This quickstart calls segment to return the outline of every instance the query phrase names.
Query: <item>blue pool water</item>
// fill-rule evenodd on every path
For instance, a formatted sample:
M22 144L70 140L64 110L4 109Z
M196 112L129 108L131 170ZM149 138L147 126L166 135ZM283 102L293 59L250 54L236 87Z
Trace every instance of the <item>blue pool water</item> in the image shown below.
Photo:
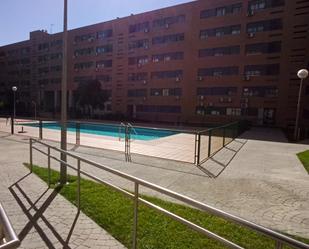
M80 123L80 132L83 133L108 136L125 138L125 134L124 127L120 127L119 125L95 124ZM145 141L152 140L177 134L179 132L168 130L157 129L151 128L143 128L135 127L131 132L131 138L137 140L143 140ZM49 123L43 123L43 128L56 130L60 130L61 128L60 124L55 122ZM76 123L68 123L67 130L74 132L76 131ZM38 127L40 125L37 123L22 124L26 126Z

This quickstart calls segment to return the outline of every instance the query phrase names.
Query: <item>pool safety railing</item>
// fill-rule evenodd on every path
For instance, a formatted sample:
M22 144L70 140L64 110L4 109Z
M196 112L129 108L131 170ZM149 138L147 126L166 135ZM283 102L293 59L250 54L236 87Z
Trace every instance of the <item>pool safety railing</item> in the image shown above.
M199 131L195 135L195 145L194 164L199 165L203 163L213 155L225 147L245 131L248 127L247 121L238 121L232 123L221 126Z
M189 130L172 128L171 129L157 128L152 128L141 126L134 126L130 123L121 122L120 124L111 124L116 127L115 136L119 141L124 142L124 149L120 149L125 155L125 159L127 162L131 162L131 148L135 155L136 154L144 155L141 150L136 150L132 142L137 139L141 135L138 131L138 129L147 130L147 129L154 133L158 130L165 132L170 132L176 134L182 134L191 135L192 138L183 141L185 143L189 143L191 148L186 147L187 150L190 150L191 155L187 156L185 160L178 157L179 151L176 150L182 148L182 143L175 143L175 149L166 153L170 155L162 158L175 161L181 161L197 165L198 166L202 164L217 152L225 147L243 132L247 129L248 125L246 121L239 121L221 126L203 130L193 129ZM83 133L87 126L92 126L95 132L100 125L106 125L99 123L91 123L87 122L83 123L78 121L69 121L70 126L70 130L67 130L73 135L75 135L75 145L78 146L83 145ZM49 128L49 124L58 123L55 121L49 121L37 120L34 124L38 129L38 133L34 136L41 140L48 137L45 134L45 130ZM155 150L153 154L148 150L146 155L156 157L158 154ZM25 123L24 127L26 133L28 130L29 124L28 122L28 127ZM175 152L175 156L171 153ZM183 144L185 146L188 144Z
M20 243L20 241L16 234L8 217L3 207L0 202L0 249L14 249L19 247Z
M143 187L151 190L156 194L161 194L174 199L194 208L198 209L204 212L221 218L227 221L230 221L239 225L250 229L256 232L264 235L275 241L273 249L283 249L284 244L285 245L298 249L309 249L309 245L291 238L278 232L272 230L231 214L218 209L163 187L153 184L149 182L104 165L79 156L75 154L65 151L36 139L30 139L30 169L32 173L33 161L33 150L47 156L48 168L48 183L50 186L50 179L51 159L64 164L77 173L76 205L79 213L80 209L81 199L81 175L85 176L99 183L109 187L121 193L133 201L132 247L133 249L137 249L138 237L138 231L139 205L142 204L163 214L208 237L217 241L230 248L240 249L244 249L244 247L217 234L176 214L161 207L143 198L140 194L140 188ZM102 179L84 170L81 164L91 166L103 171L130 181L134 187L134 191L131 192L118 186L111 182ZM76 160L76 165L63 161L54 155L58 155L58 153L51 153L56 152L65 153L69 157Z

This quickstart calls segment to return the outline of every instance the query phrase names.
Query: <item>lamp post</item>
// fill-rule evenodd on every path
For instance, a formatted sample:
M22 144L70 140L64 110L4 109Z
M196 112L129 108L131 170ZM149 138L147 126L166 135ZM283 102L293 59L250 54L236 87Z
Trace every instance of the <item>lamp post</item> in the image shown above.
M13 95L13 116L11 124L11 133L14 134L14 125L16 114L16 92L18 88L16 87L18 86L14 86L12 87Z
M308 76L308 70L304 69L302 69L298 71L297 75L300 80L300 84L298 98L297 106L296 117L294 132L294 138L296 142L298 139L298 135L299 135L298 131L299 121L300 110L301 96L302 92L303 80L307 78Z
M64 20L63 41L63 51L62 72L61 97L61 149L65 151L67 150L67 39L68 35L67 28L67 0L64 0ZM66 164L67 158L65 153L61 153L61 159L62 163L60 163L60 184L66 184L67 180L67 168Z

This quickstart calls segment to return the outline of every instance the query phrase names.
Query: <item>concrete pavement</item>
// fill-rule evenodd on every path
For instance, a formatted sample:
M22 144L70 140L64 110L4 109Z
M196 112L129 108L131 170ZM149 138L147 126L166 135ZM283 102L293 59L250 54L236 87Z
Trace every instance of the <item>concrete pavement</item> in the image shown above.
M304 237L309 238L309 177L295 154L308 148L307 144L291 144L287 143L282 133L278 130L257 128L247 132L243 136L230 144L213 158L215 160L209 160L204 164L202 169L198 168L191 164L182 163L137 155L133 155L133 163L124 163L124 155L118 152L92 148L70 146L71 151L79 155L114 168L186 195L249 220L273 229ZM84 170L124 188L132 190L133 184L120 178L86 165L82 164ZM20 159L15 162L21 162L29 160L27 138L18 136L9 136L5 140L17 140L11 144L13 150L16 146L20 148ZM34 163L46 166L46 157L35 152L34 157ZM213 173L218 178L210 178L203 169ZM141 189L145 194L157 195L150 190ZM58 163L53 162L52 167L59 169ZM48 141L49 144L57 145L57 143ZM72 163L76 163L76 160L68 160Z

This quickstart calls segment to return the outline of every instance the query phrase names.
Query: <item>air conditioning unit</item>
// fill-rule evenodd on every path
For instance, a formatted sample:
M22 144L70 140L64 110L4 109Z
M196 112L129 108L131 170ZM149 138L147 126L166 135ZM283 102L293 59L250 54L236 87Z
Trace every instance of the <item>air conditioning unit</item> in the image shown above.
M245 81L249 81L251 79L250 75L244 75L244 79Z
M74 70L75 72L79 72L79 69L75 68Z
M255 35L255 33L251 32L249 34L248 32L248 37L251 38L253 38Z
M198 76L197 80L199 81L203 81L204 78L202 76Z
M180 99L180 96L176 96L175 99L178 100Z
M89 42L93 42L94 40L93 36L92 38L91 36L88 40Z
M220 103L223 103L224 102L224 98L222 96L219 100Z
M149 45L144 45L144 49L149 49Z
M146 27L144 30L145 33L148 33L149 31L148 27L147 29Z
M169 24L165 24L165 28L167 29L171 26Z
M229 97L228 100L229 104L230 103L232 102L232 98Z
M146 85L147 84L147 80L143 80L143 84Z
M213 104L214 103L210 102L208 104L209 107L213 106Z
M155 63L160 61L158 60L160 59L155 58L157 59L153 59L153 63L154 61Z
M202 95L200 96L199 97L200 100L204 100L204 96Z
M175 81L178 82L180 82L181 78L180 80L180 77L176 77Z
M95 69L96 73L99 69L97 66Z
M143 97L143 101L146 101L148 99L145 97Z
M142 66L141 62L140 64L139 62L137 65L138 68L141 68Z

